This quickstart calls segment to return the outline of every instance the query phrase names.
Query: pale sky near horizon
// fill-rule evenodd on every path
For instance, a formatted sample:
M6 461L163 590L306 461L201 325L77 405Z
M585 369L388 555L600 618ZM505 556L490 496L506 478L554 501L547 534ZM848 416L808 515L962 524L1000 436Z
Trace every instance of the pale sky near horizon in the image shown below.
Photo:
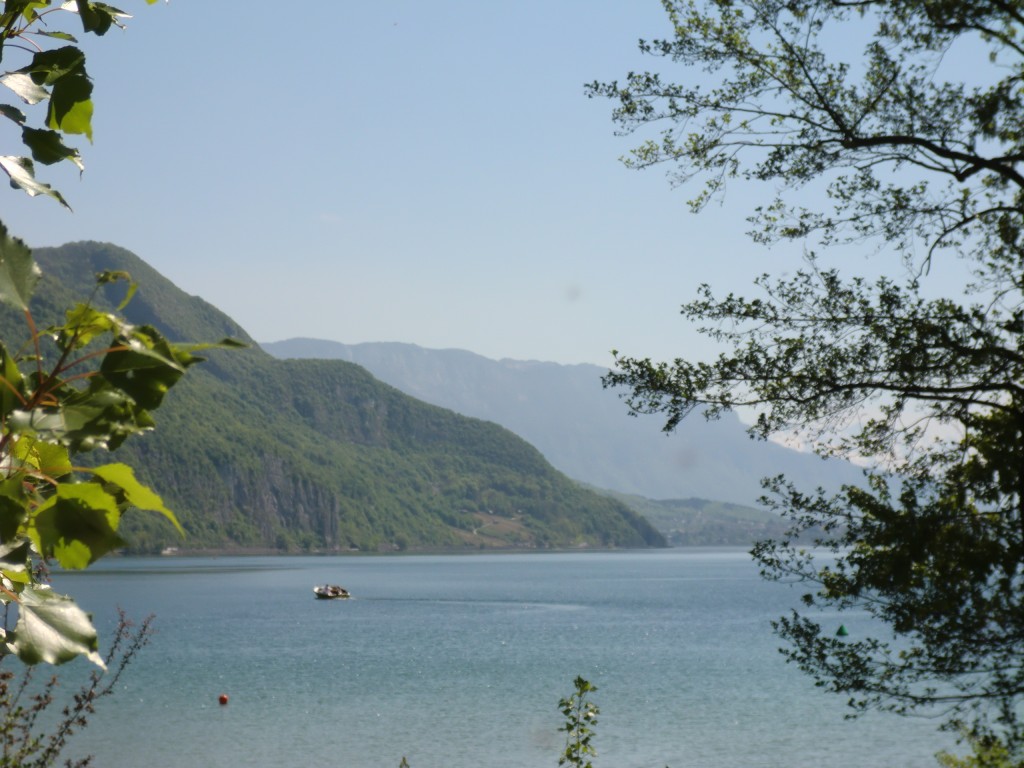
M615 136L610 103L586 99L582 84L648 68L681 75L669 62L639 56L636 40L668 35L669 27L659 0L526 0L510 4L460 0L299 3L286 15L280 3L182 0L154 5L124 0L120 5L134 15L126 31L82 38L95 88L94 144L78 138L87 170L41 168L39 175L59 187L75 210L71 214L49 200L4 191L0 217L12 232L36 247L92 238L129 248L189 293L201 296L234 318L259 342L304 336L345 342L400 341L431 348L463 348L489 357L611 364L611 350L666 359L709 349L677 313L701 282L743 293L761 271L793 269L800 251L756 247L744 237L746 212L774 190L735 186L723 204L694 217L685 204L692 190L672 189L662 170L628 171L617 160L636 140Z

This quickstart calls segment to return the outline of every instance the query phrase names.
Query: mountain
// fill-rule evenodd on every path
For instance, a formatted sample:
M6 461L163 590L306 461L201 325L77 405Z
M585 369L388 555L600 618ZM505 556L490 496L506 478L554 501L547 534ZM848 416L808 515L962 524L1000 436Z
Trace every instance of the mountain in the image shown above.
M787 521L775 513L765 509L695 498L681 499L653 500L638 496L604 491L621 501L650 522L664 535L670 546L736 546L751 547L759 540L783 538L790 526Z
M135 550L152 551L170 545L191 548L252 548L319 551L594 546L663 546L665 540L644 520L616 500L597 495L553 469L536 449L500 426L419 401L379 381L362 367L341 361L275 359L255 345L243 351L215 350L171 391L157 415L157 431L126 443L119 453L174 508L189 536L182 543L157 516L132 516L125 528ZM226 335L252 342L242 327L202 299L187 295L130 252L112 245L87 242L34 251L44 275L31 305L37 326L54 323L64 309L93 291L93 275L102 270L127 270L140 286L124 313L132 323L153 325L173 341L217 341ZM18 312L0 311L1 338L23 340L26 325ZM125 293L122 284L104 287L95 301L100 306L114 307Z
M411 344L387 343L346 344L313 339L294 339L260 345L275 357L297 359L340 359L360 364L380 379L417 398L469 416L497 422L537 447L556 468L573 478L599 488L655 499L711 499L732 504L752 505L761 494L760 478L783 474L805 488L836 488L841 484L861 481L860 470L845 462L829 461L776 444L752 440L733 413L710 423L696 415L684 421L674 434L663 434L658 417L630 418L617 393L602 388L600 379L606 370L594 365L563 365L537 361L493 360L462 350L427 350Z

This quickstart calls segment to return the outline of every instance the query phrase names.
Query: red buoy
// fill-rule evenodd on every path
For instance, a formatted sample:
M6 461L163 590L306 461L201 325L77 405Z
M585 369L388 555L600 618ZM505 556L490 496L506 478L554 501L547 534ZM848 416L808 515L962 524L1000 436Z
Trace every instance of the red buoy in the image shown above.
M218 699L220 705L223 706L228 704L229 698L227 694L221 693Z

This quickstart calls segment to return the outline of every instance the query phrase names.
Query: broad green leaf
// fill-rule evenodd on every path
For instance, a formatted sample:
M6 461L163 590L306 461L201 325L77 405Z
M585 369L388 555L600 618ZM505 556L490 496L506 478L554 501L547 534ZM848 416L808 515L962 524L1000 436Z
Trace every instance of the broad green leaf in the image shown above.
M40 271L31 254L31 250L19 239L9 236L5 227L0 223L0 301L22 310L27 310L29 300L39 280ZM4 158L0 158L1 165Z
M145 510L159 512L172 522L178 531L184 536L184 532L173 512L165 506L160 496L137 480L131 467L122 463L117 463L95 467L91 471L97 476L108 483L117 486L124 494L125 499L131 506Z
M26 119L24 112L10 105L4 104L0 104L0 114L19 124L23 124Z
M9 353L5 345L0 341L0 422L12 411L25 404L25 394L24 379L15 359Z
M113 26L124 28L120 20L131 18L131 16L118 9L103 3L80 0L76 3L78 12L82 20L84 31L99 35L103 35Z
M85 55L81 50L73 46L66 46L56 49L40 51L35 53L31 63L11 74L24 74L30 76L32 81L37 85L44 86L54 86L61 81L71 78L88 78L85 68Z
M97 336L114 332L120 325L116 318L108 313L101 312L86 304L79 304L66 312L66 324L62 328L56 329L61 347L66 348L73 343L79 348L86 346L94 340Z
M5 585L9 590L17 595L21 593L24 588L34 583L31 571L27 566L21 568L6 566L0 569L0 573L5 581ZM2 601L8 602L9 598ZM4 594L3 598L8 598Z
M93 112L93 104L91 100L92 82L85 76L70 75L58 81L53 86L49 106L47 124L50 128L71 134L84 134L91 142L92 136L91 120Z
M30 410L18 409L11 413L7 421L7 427L11 433L22 435L38 435L45 439L58 439L66 430L64 418L61 409L51 408L35 408Z
M26 510L29 502L22 479L18 474L0 481L0 541L7 542L14 541L20 528L25 521L27 516Z
M184 374L185 368L178 360L169 344L157 333L151 329L138 329L132 339L118 339L118 345L127 348L113 351L105 356L99 369L107 380L130 395L143 408L154 409L160 405L166 393Z
M3 585L10 591L16 595L21 593L25 587L33 583L31 572L27 567L18 568L5 566L0 569L0 576L3 580ZM6 605L12 598L5 593L0 592L0 603Z
M104 555L125 544L116 531L120 521L120 511L116 499L97 482L61 484L54 495L38 508L30 520L28 534L44 557L53 556L64 568L77 570L85 568Z
M61 664L82 655L101 667L106 667L98 652L98 638L88 614L78 607L71 598L41 587L24 589L18 604L19 617L13 632L8 635L8 646L25 663L30 665L42 662L53 664Z
M77 43L77 39L69 33L58 31L36 30L33 34L40 36L48 37L74 43Z
M38 18L38 10L47 8L50 4L50 0L19 0L15 2L8 0L5 4L6 7L10 8L16 13L21 14L27 21L32 21Z
M58 132L49 130L32 128L25 126L22 131L22 142L31 150L33 159L38 162L48 165L57 163L63 160L69 160L81 170L85 170L79 151L64 144L61 136Z
M94 449L102 446L114 451L130 435L152 430L156 424L147 410L138 406L129 395L110 387L100 379L95 379L95 386L85 393L67 401L63 410L66 433L63 440L73 451Z
M75 46L65 46L57 49L40 51L34 55L31 63L11 75L28 75L36 86L51 86L46 125L51 129L73 134L84 134L91 140L91 119L93 108L91 99L92 85L85 68L85 54ZM39 92L32 92L24 83L17 83L23 92L18 94L25 98L28 94L40 101Z
M0 78L0 83L11 89L17 96L30 105L36 104L49 98L49 92L33 80L32 76L22 71L10 73Z
M8 418L8 428L13 432L25 435L37 435L40 439L56 441L74 451L88 451L100 448L116 449L129 435L153 429L154 423L147 410L139 408L130 396L108 385L103 386L102 380L100 386L64 399L62 407L13 411Z
M13 156L0 156L0 167L8 174L12 187L21 189L31 196L35 196L41 194L52 197L70 210L70 206L59 192L49 185L36 180L34 174L34 166L29 158Z
M54 479L58 479L71 473L72 467L67 448L61 445L26 436L17 440L11 452L12 457L23 464L42 474Z
M6 574L9 571L23 572L27 570L30 554L30 547L31 543L29 539L22 537L15 539L12 536L12 540L0 543L0 565Z

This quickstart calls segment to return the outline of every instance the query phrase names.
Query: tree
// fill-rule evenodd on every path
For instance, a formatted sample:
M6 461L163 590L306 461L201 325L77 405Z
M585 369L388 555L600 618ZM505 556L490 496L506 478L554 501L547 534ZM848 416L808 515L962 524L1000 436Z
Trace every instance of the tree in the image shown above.
M578 675L574 681L574 691L570 696L559 701L559 709L565 719L559 730L566 732L566 745L558 761L559 766L569 765L578 768L593 768L591 758L597 755L596 750L591 743L594 736L594 730L600 710L590 699L590 694L597 690L597 687Z
M21 109L9 104L0 104L0 115L21 126L21 140L32 156L0 155L0 167L9 177L11 185L33 196L42 194L68 205L59 191L35 178L35 163L49 165L68 160L84 171L80 151L65 144L64 135L83 135L92 140L92 83L86 70L86 59L73 34L59 27L58 19L75 20L84 33L103 35L113 27L122 27L129 15L107 4L85 0L69 3L50 0L5 0L0 17L0 61L7 65L13 53L29 60L21 66L0 76L0 82L27 105L46 105L41 127L33 127L28 117ZM51 41L70 44L47 48L43 45ZM157 0L145 0L150 5Z
M122 515L133 508L155 511L178 523L154 492L137 481L131 468L123 463L74 462L79 455L115 450L128 437L153 429L152 413L189 366L201 360L194 353L208 345L171 344L152 327L132 326L115 313L96 311L88 300L69 309L62 324L37 329L28 305L40 275L29 249L0 225L0 300L24 312L27 337L23 344L0 342L0 605L18 607L15 627L0 629L3 646L0 657L14 653L27 665L42 661L58 664L83 654L102 667L96 632L88 615L68 597L50 591L42 565L53 558L64 568L84 568L123 543L117 532ZM57 18L77 19L84 32L102 35L128 15L104 3L6 0L0 12L0 56L6 63L12 53L22 53L28 62L0 77L0 82L29 105L47 104L42 127L33 127L25 113L9 104L0 105L0 115L21 126L21 140L33 157L1 156L0 163L14 187L33 195L44 194L68 205L60 193L35 178L34 161L49 165L66 159L82 169L80 153L63 142L66 134L83 134L91 139L92 89L83 54L72 35L55 24ZM136 289L124 272L97 275L97 288L115 282L127 282L122 310ZM55 41L59 47L44 48L46 41Z
M665 0L672 37L640 43L641 51L681 65L682 84L650 72L630 73L623 83L592 83L587 93L616 101L613 116L623 133L647 133L624 161L634 169L665 165L676 183L703 182L690 204L698 212L733 182L767 182L775 191L750 214L750 234L757 243L795 242L806 250L806 267L789 278L758 277L756 297L718 296L706 285L681 313L728 350L712 361L654 361L620 356L605 386L623 387L632 413L663 413L668 431L696 409L710 418L740 406L756 413L753 436L799 431L823 455L860 456L874 461L866 483L831 496L820 490L803 493L780 477L766 480L767 502L790 520L789 534L753 550L765 576L808 584L804 609L776 622L789 659L814 676L818 685L847 696L853 709L939 713L946 727L964 729L975 743L1003 744L1018 762L1024 758L1024 234L1024 3L1008 0ZM846 277L826 256L869 246L900 258L891 277ZM866 612L879 621L863 639L836 637L818 609ZM935 298L932 273L941 258L943 269L968 269L971 277L961 292Z
M98 311L87 301L67 310L64 324L37 330L28 303L39 274L28 249L0 226L0 299L24 311L29 336L22 345L0 344L0 603L18 605L18 620L13 630L4 631L5 652L15 652L23 662L58 664L84 654L98 664L97 635L88 616L71 599L48 589L39 567L40 560L55 559L63 568L82 569L124 543L117 533L122 515L132 508L159 512L178 525L174 516L155 493L136 479L131 468L123 463L73 462L78 455L115 450L128 438L154 428L152 413L189 367L202 359L193 353L210 345L171 344L152 327L131 325L115 313ZM103 273L97 277L97 287L130 279L125 273ZM129 281L122 309L132 297L135 285Z
M40 684L32 675L39 667L24 667L18 672L7 669L0 671L0 768L47 768L55 764L73 736L87 726L98 702L115 691L121 676L152 636L151 615L138 626L128 620L123 611L119 611L119 622L104 658L104 668L94 670L64 706L57 705L60 682L56 674ZM77 759L66 759L63 764L67 768L85 768L92 764L90 756Z

